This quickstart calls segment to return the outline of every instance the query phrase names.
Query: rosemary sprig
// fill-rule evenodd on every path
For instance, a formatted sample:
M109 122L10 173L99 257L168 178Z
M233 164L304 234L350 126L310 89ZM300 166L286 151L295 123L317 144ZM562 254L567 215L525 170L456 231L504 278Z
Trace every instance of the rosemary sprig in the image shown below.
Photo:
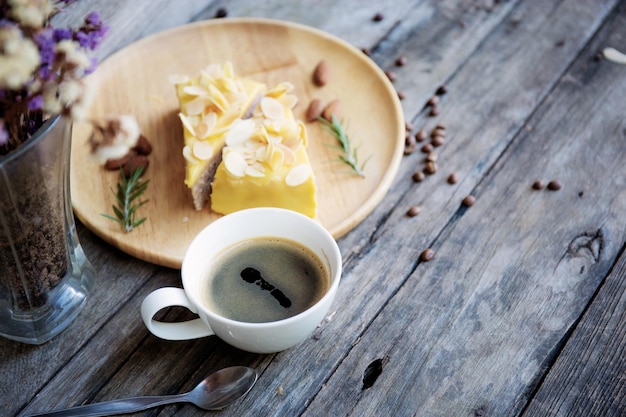
M323 124L324 128L338 140L338 148L342 150L343 154L339 156L339 159L350 167L358 175L365 178L364 168L369 158L360 165L359 166L357 148L352 148L351 140L344 128L340 120L332 113L331 122L320 116L318 120Z
M142 224L146 219L145 217L135 220L136 210L150 200L146 200L135 202L146 190L149 182L149 180L143 182L140 178L145 168L139 166L127 179L122 169L120 169L119 179L116 193L111 187L111 191L114 195L117 202L117 206L112 206L115 216L107 214L100 214L103 216L118 223L124 228L126 232L130 232L133 228Z

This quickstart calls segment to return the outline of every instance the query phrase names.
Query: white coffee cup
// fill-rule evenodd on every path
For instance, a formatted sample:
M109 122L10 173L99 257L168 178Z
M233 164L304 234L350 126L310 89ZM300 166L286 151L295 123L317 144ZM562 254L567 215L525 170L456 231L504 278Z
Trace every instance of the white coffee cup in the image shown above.
M181 271L183 288L169 287L159 289L149 294L144 300L141 307L141 314L146 327L155 335L166 340L185 340L214 335L231 345L250 352L269 353L281 351L295 346L311 335L316 328L328 314L339 284L342 268L341 254L334 238L320 223L297 212L278 208L254 208L236 212L222 217L207 226L193 239L184 256ZM311 250L324 264L330 280L326 293L313 305L297 315L273 322L253 323L230 320L210 310L201 300L201 285L209 272L213 261L227 248L239 242L262 237L273 237L292 240ZM154 315L164 307L182 306L197 314L199 318L183 322L162 322L154 320Z

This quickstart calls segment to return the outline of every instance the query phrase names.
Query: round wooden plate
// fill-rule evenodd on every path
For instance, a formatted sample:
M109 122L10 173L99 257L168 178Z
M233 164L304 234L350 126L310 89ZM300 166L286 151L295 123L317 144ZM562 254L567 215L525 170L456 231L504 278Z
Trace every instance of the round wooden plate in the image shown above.
M288 22L253 18L206 20L145 38L121 50L102 62L96 71L86 79L96 92L88 115L94 120L110 114L130 114L135 116L144 134L153 145L149 168L144 178L151 180L144 197L150 201L138 210L138 217L147 217L147 222L126 234L119 225L100 214L113 214L114 197L110 189L117 187L118 173L105 170L90 159L88 141L90 126L78 123L74 125L71 162L71 196L75 214L87 227L106 241L133 256L160 265L179 269L187 246L200 230L219 216L208 209L194 211L190 193L184 184L184 169L182 129L174 87L167 81L170 74L195 75L210 63L232 62L237 74L264 82L271 86L285 80L294 84L299 103L293 113L303 121L307 106L314 97L326 103L339 98L344 125L358 151L359 161L367 161L364 178L354 175L348 166L339 161L340 152L334 147L336 140L316 122L307 124L309 139L308 150L318 186L318 220L338 239L363 220L384 197L398 170L403 151L405 130L403 112L395 90L380 68L359 50L339 39L316 29ZM332 72L330 82L322 87L316 87L310 78L320 59L328 60Z

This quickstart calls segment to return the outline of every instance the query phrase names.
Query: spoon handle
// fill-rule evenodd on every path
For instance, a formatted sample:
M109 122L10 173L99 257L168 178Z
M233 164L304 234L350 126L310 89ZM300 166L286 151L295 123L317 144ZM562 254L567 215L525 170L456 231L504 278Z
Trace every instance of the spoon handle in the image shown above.
M31 414L26 417L90 417L105 416L128 413L132 413L145 410L154 407L179 402L188 402L186 394L179 395L153 396L138 397L97 403L38 414Z

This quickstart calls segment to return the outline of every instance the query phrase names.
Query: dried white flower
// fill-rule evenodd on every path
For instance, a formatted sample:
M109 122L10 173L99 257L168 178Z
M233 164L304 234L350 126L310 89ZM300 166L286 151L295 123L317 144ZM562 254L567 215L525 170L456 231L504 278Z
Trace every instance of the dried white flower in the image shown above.
M23 38L20 31L14 28L8 27L0 28L0 88L12 90L17 90L23 87L29 80L40 63L40 59L38 49L32 40Z
M101 125L94 123L94 129L90 141L92 157L99 163L103 164L109 159L116 159L124 156L136 145L141 133L137 122L133 116L124 115L109 117Z
M24 26L34 28L42 28L49 15L53 12L53 6L49 0L8 0L8 4L10 7L10 14L12 18L19 22Z
M73 68L83 70L90 67L91 63L87 55L79 49L79 45L75 42L70 40L62 40L55 47L55 52L63 62ZM75 74L79 76L83 74Z

